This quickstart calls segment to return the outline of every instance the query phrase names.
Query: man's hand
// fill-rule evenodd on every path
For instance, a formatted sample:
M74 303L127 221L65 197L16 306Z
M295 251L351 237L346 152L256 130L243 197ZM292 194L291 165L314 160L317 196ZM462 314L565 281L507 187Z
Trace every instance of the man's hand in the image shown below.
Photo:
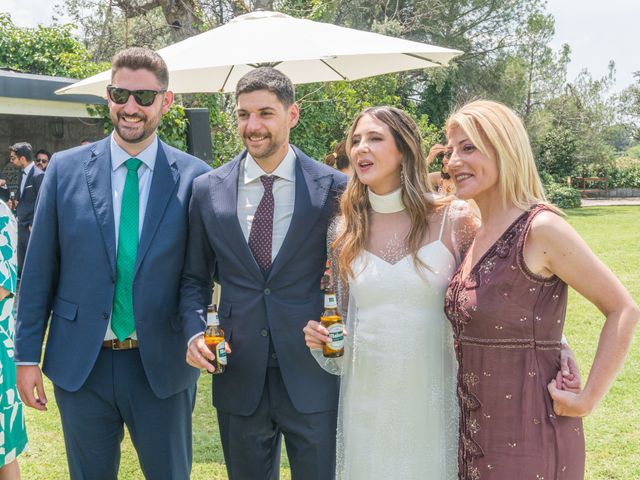
M42 411L46 410L47 399L44 391L42 374L39 366L35 365L19 365L16 367L17 373L17 386L20 397L25 405ZM34 389L38 395L34 395Z
M190 342L187 350L186 361L189 365L199 369L206 369L209 373L213 373L215 369L212 362L215 358L214 353L209 350L204 340L204 335L201 335ZM229 342L225 341L225 349L227 354L231 354L231 350Z

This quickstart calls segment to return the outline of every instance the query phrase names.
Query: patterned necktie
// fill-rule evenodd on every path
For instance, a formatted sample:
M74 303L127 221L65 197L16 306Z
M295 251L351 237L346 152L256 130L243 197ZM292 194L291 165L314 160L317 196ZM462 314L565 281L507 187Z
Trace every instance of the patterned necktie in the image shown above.
M139 189L138 170L142 163L139 159L131 158L125 162L127 170L126 180L122 197L118 237L116 282L111 323L112 329L120 341L126 339L135 329L135 322L134 318L132 288L134 269L137 256L139 233Z
M260 177L264 187L264 193L255 213L252 224L248 242L249 247L257 263L263 272L269 269L272 259L272 241L273 229L274 199L272 189L276 176L270 176L264 175Z

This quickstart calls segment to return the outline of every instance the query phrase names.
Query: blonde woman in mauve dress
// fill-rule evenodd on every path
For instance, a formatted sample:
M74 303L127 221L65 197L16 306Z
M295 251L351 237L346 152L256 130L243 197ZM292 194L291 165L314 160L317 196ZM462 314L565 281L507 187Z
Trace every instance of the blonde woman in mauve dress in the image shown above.
M594 254L558 211L546 202L525 128L516 114L502 104L489 101L474 101L454 112L447 124L447 146L448 168L459 198L475 200L481 212L482 223L466 256L451 280L446 297L446 313L452 324L459 367L458 388L460 417L459 478L463 480L504 480L508 479L581 480L584 476L584 435L581 418L594 410L609 389L626 356L640 312L624 286ZM596 356L583 391L562 390L563 380L557 373L560 362L561 339L566 310L568 285L596 305L605 318Z

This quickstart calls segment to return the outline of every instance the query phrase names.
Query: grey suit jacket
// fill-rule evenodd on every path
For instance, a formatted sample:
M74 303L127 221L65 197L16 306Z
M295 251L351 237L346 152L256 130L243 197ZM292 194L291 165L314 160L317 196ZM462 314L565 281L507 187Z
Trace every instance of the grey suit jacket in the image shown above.
M42 370L58 387L74 392L83 385L98 356L111 313L116 275L116 246L111 183L110 136L96 143L57 153L52 158L41 189L22 278L22 289L31 293L20 297L16 328L15 359L19 362L40 362L45 331L50 326ZM133 287L133 305L141 359L150 384L157 397L164 398L193 385L199 373L184 362L186 350L178 310L179 283L185 254L189 204L193 179L211 169L207 164L160 141L138 250Z
M339 198L346 184L346 177L339 172L311 159L294 146L296 157L295 205L292 220L283 244L266 275L259 268L247 244L237 218L237 188L241 162L246 152L227 164L195 180L190 210L189 240L181 290L181 307L186 341L205 328L206 306L210 299L212 282L215 278L222 286L219 314L221 325L232 348L226 373L214 376L213 401L218 410L239 415L249 415L256 409L262 393L269 357L269 341L273 344L283 379L294 407L300 412L311 413L336 409L338 396L338 377L328 374L318 366L305 344L302 330L308 320L318 318L322 310L323 296L319 286L326 260L326 239L328 224L338 210Z

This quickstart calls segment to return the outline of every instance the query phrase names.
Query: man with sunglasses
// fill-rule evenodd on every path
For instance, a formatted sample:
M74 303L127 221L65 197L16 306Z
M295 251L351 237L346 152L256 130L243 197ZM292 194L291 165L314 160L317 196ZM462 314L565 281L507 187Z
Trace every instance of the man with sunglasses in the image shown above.
M46 171L51 155L48 151L44 149L39 149L36 153L35 163L43 172Z
M184 364L185 348L178 314L178 291L186 244L188 213L192 180L210 169L205 163L160 141L155 133L161 118L170 108L174 96L168 89L168 70L162 58L148 49L131 48L117 54L113 59L111 83L107 89L108 104L115 131L103 140L54 154L46 174L37 207L32 239L21 287L38 295L20 296L15 357L18 367L18 389L25 405L46 411L47 402L39 366L43 337L51 313L51 320L42 370L51 379L62 422L71 479L117 479L121 442L126 424L146 478L180 480L189 478L191 463L191 417L198 371Z

